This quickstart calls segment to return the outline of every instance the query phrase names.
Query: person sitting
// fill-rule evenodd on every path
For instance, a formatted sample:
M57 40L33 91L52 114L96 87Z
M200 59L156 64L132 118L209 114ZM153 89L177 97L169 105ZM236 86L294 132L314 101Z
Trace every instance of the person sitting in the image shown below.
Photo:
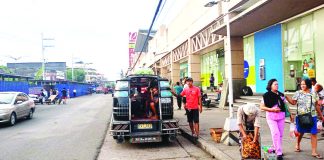
M260 111L258 107L254 104L246 104L239 107L237 113L237 125L239 126L239 130L241 135L243 139L247 138L247 134L249 131L253 131L254 132L253 141L254 143L257 142L259 133L259 129L261 125L260 122Z
M145 108L144 110L145 105L145 101L143 99L145 94L141 93L141 86L137 86L136 88L132 88L131 91L130 97L131 97L132 108L131 110L132 118L146 117L145 116Z
M159 100L158 90L157 87L154 87L150 89L150 100L149 105L151 110L153 114L153 115L149 117L152 117L153 119L157 119L159 118L156 110L156 106L158 106Z
M221 97L222 87L222 85L224 84L220 83L218 88L217 88L215 92L217 93L216 97L216 101L219 101Z

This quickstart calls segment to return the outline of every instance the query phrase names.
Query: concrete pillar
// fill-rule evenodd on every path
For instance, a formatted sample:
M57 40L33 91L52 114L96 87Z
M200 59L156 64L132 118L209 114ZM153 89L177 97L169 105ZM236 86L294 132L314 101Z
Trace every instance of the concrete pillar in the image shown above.
M174 84L180 80L180 63L178 62L171 62L171 80L172 84Z
M196 55L190 54L188 56L188 76L192 78L193 78L194 84L196 86L201 86L201 62L200 55Z
M168 71L167 67L161 67L161 77L167 78Z
M244 78L244 62L243 41L243 37L231 37L231 47L232 69L233 92L233 98L239 98L241 92L241 88L246 85L246 82ZM228 72L227 72L230 66L229 67L228 55L227 57L228 52L226 52L227 47L225 45L225 78L228 79ZM229 88L225 88L223 89L227 89Z

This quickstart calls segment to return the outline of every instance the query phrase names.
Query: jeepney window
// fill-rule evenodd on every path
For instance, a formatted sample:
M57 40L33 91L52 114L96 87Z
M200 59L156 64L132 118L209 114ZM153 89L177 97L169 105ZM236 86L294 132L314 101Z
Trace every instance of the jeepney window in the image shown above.
M129 85L129 82L127 81L117 81L117 83L115 89L116 90L127 90Z
M128 91L115 91L114 93L114 97L128 97Z
M170 90L162 90L161 93L161 97L172 97L172 94Z
M170 85L168 81L160 81L160 86L161 88L170 87Z

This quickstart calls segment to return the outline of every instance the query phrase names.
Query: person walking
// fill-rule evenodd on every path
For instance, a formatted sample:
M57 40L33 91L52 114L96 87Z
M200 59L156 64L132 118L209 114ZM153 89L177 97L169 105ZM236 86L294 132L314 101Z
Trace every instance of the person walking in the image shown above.
M41 89L41 91L39 99L39 100L42 105L45 101L46 97L45 93L43 89Z
M292 98L286 96L286 98L290 104L295 105L297 104L297 108L296 125L297 131L299 134L297 135L296 152L301 152L300 143L305 132L306 133L311 133L311 140L312 156L318 159L323 159L323 158L317 151L317 119L316 112L322 121L324 118L321 112L320 108L318 104L318 96L315 92L311 91L312 85L311 80L307 79L305 79L301 81L301 90L297 91L296 92ZM303 125L303 121L300 121L300 117L306 114L311 114L313 124L309 126L305 126Z
M66 88L62 88L64 89L61 91L62 96L61 94L61 99L63 100L63 104L64 104L68 103L66 102L67 100L67 96L68 98L67 94L68 96Z
M186 96L182 96L182 99L183 107L185 110L185 115L187 115L188 110L186 108ZM183 82L182 80L183 88L183 89L188 88L188 85L186 83L186 79L189 77L184 77Z
M73 89L73 96L75 99L76 95L76 91L77 93L76 89Z
M214 83L215 79L213 73L211 73L210 82L210 88L212 92L214 89Z
M190 128L192 132L192 136L195 138L198 138L199 134L199 113L203 113L202 112L201 93L199 88L193 85L193 79L189 77L186 80L186 84L189 86L186 88L184 88L180 95L182 96L186 96L186 104L187 114L187 118Z
M174 86L174 88L177 100L178 110L181 110L182 101L182 97L180 95L183 90L183 88L184 87L180 86L180 82L176 82L176 86Z
M318 84L316 78L311 78L310 81L311 79L312 89L311 87L312 91L315 91L315 86Z
M278 160L282 160L283 158L282 144L282 140L284 132L285 118L285 110L286 112L285 103L286 100L284 94L278 91L278 82L276 79L272 79L270 80L269 80L266 88L267 92L263 95L263 99L260 106L261 110L267 111L266 112L266 118L268 125L270 129L273 145L275 149L277 156ZM291 121L293 121L292 116L290 116Z
M58 96L57 97L58 94L56 89L54 88L53 87L52 94L53 95L55 95L55 98L53 100L53 104L57 104L56 103Z

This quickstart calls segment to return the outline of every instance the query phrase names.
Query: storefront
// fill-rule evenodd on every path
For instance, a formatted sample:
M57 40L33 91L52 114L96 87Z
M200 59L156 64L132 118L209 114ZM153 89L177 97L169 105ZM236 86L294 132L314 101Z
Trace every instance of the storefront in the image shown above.
M255 63L255 59L254 42L254 35L246 37L243 39L244 47L244 77L246 80L247 86L248 86L253 90L251 91L256 92L256 80Z
M213 74L215 79L215 85L216 87L219 83L223 82L224 72L225 71L224 64L224 50L222 49L218 49L218 50L207 53L201 56L201 78L202 86L204 90L209 89L210 85L209 79L210 81L211 74Z
M322 42L323 44L323 37L317 36L319 34L323 35L324 31L323 29L324 23L320 20L324 15L324 9L322 9L285 23L282 30L283 34L283 50L284 54L283 58L284 62L284 70L285 90L297 90L299 87L301 79L310 78L322 79L324 77L317 77L318 73L317 69L322 68L316 63L323 52L318 45L323 45L319 43Z
M279 90L282 91L284 90L283 81L283 76L282 71L283 73L282 50L282 33L281 35L282 29L281 24L277 24L264 29L249 36L245 37L243 41L244 45L244 78L246 79L247 85L251 88L254 93L262 93L266 92L266 87L269 80L274 78L278 80L279 86Z
M188 62L186 61L187 62L180 63L180 79L183 79L184 77L188 77Z

